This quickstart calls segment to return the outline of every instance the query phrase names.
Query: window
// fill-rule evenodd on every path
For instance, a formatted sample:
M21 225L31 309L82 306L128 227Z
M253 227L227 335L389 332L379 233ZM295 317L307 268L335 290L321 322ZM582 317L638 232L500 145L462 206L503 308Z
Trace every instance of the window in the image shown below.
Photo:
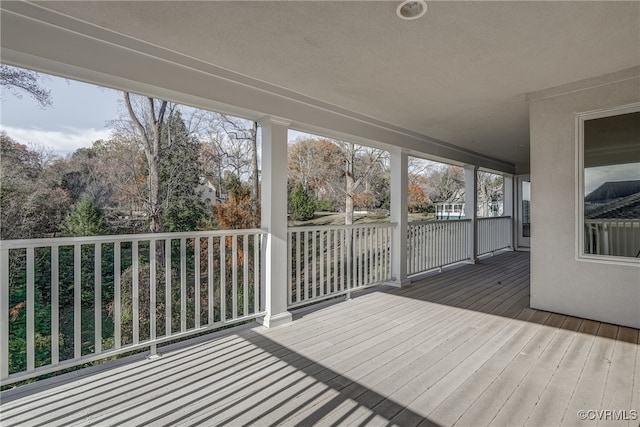
M579 169L579 207L578 248L580 257L640 262L640 105L633 105L610 111L582 114L578 116Z

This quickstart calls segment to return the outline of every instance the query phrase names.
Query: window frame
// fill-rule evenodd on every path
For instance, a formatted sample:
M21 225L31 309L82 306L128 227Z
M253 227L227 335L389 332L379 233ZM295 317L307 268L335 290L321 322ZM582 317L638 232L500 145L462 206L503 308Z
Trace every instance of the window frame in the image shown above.
M575 238L576 246L575 248L576 260L580 261L640 267L640 258L623 257L607 255L586 254L584 250L585 239L584 230L585 223L584 212L584 186L585 182L584 165L584 125L586 121L631 113L636 113L640 112L640 102L616 107L593 111L583 112L575 114L575 133L576 137L575 148L576 152L575 177L576 190L575 195L576 215L575 222L576 226L575 231Z

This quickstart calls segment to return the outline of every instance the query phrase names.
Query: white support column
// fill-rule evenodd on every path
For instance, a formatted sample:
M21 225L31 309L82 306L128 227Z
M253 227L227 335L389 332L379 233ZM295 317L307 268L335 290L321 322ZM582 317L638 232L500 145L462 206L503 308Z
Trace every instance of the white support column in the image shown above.
M514 204L514 176L506 174L503 177L503 215L511 217L511 228L510 226L511 234L511 249L515 249L514 235L515 237L514 228L516 225L515 217Z
M407 243L408 221L408 155L403 151L399 149L390 151L391 181L390 221L398 225L393 231L393 235L391 252L392 258L392 275L393 279L392 284L401 287L410 284L410 280L407 277Z
M465 219L471 219L471 225L472 231L469 244L470 252L470 261L476 264L478 251L477 238L477 176L478 166L470 165L464 165L465 195Z
M262 265L262 297L261 302L262 308L267 314L257 321L267 327L273 327L292 321L292 316L287 310L287 253L289 249L287 245L287 155L288 131L289 121L273 117L265 117L259 121L262 127L261 150L262 171L261 206L261 217L262 227L268 231L263 242Z

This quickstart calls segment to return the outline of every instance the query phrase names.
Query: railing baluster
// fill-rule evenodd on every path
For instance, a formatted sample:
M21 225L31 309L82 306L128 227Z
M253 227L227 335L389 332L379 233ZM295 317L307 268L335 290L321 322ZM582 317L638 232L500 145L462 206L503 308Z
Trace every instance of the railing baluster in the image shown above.
M287 232L287 290L287 294L288 304L291 305L293 301L293 273L292 274L293 268L293 260L291 252L294 248L292 244L292 239L293 237L291 232Z
M347 230L343 229L338 230L340 238L340 291L344 291L345 287L345 244L346 234Z
M300 302L302 300L301 295L301 289L300 285L301 279L301 265L300 240L301 232L296 232L295 235L296 247L295 245L296 255L296 288L295 286L296 292L296 302ZM289 233L292 234L294 233Z
M201 279L200 256L200 238L195 236L194 241L194 288L195 322L195 328L200 328L201 324Z
M102 273L101 269L102 265L102 243L96 243L94 247L94 330L95 334L94 339L95 353L102 353Z
M26 321L26 329L27 371L33 371L35 368L35 322L34 318L35 310L35 283L34 248L32 247L27 248L27 262L26 267L27 271L26 284L26 306L27 310Z
M207 288L208 292L207 301L208 325L212 325L214 322L214 292L213 261L214 263L213 254L213 237L209 236L207 240L207 245L208 249L207 256Z
M378 283L379 279L379 271L380 269L378 263L378 251L379 249L378 244L378 240L379 228L372 228L372 244L373 250L372 263L374 267L373 270L373 281Z
M221 322L226 322L226 240L225 236L220 236L220 267L221 287L221 291L220 300L221 304L220 308L221 316Z
M334 244L333 251L333 276L334 290L335 292L339 291L340 284L339 283L340 277L340 273L338 261L339 246L341 246L339 242L339 231L337 228L334 232L334 236L333 240Z
M332 241L331 237L332 235L331 230L327 230L326 235L326 276L326 293L328 294L332 293L332 280L331 263Z
M316 267L316 263L317 241L316 236L317 232L313 231L312 238L312 298L316 297L317 288L316 290L317 285L316 274L317 272Z
M370 235L369 231L370 231L369 227L363 227L364 233L364 278L365 284L371 283L369 259L370 255L369 244Z
M133 344L139 344L139 271L138 241L134 240L132 243L132 264L133 268L132 285L132 300Z
M260 297L259 299L260 279L260 273L261 269L260 262L260 237L257 233L254 236L254 255L253 259L254 271L254 280L253 284L254 290L254 307L253 312L258 314L259 310L259 305Z
M168 237L165 241L165 312L165 336L169 336L173 334L172 327L172 266L171 262L172 254L172 239Z
M238 256L237 239L237 235L233 235L232 238L232 318L236 318L238 310L237 311L238 297L238 277L237 273L238 267L237 260Z
M248 242L249 236L244 234L242 238L243 242L243 315L247 316L249 311L248 307L249 293L248 285L249 281L249 258L248 260L249 248Z
M114 344L115 349L120 349L122 340L121 337L121 244L119 241L114 243L114 264L113 268L114 274Z
M150 338L153 342L157 337L157 293L156 284L157 274L156 276L157 268L156 239L149 240L149 266L150 270L149 281L149 290L150 294L149 297L150 329ZM155 353L155 349L153 349L151 353Z
M9 374L9 250L2 248L0 251L0 378L5 379Z
M325 255L324 256L325 250L325 232L320 230L319 235L319 252L318 256L319 266L319 275L320 273L319 282L319 289L318 293L321 297L324 295L325 279L324 271Z
M181 255L180 264L180 312L181 328L181 332L185 332L187 328L187 320L186 316L187 310L187 291L186 287L187 281L186 249L186 238L180 238L180 257Z
M309 250L309 232L304 230L304 284L305 294L304 299L309 299L310 295L309 288L309 275L311 274L309 266L309 261L310 257Z
M81 245L77 243L74 246L74 358L78 360L81 356Z
M59 247L56 245L52 245L51 250L51 332L51 361L52 365L57 365L59 362Z

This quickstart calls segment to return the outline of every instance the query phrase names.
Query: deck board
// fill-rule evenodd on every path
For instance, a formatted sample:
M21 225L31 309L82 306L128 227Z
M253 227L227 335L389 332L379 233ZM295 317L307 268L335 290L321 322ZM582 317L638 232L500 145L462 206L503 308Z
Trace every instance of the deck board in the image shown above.
M397 425L401 426L550 425L635 425L631 421L611 422L579 421L576 415L578 409L640 410L640 355L638 330L536 310L529 308L529 257L527 253L506 253L423 279L407 288L383 288L355 296L352 300L295 312L295 322L272 329L249 325L173 349L159 349L163 356L154 360L140 359L73 378L68 374L58 381L2 393L2 426L97 425Z

